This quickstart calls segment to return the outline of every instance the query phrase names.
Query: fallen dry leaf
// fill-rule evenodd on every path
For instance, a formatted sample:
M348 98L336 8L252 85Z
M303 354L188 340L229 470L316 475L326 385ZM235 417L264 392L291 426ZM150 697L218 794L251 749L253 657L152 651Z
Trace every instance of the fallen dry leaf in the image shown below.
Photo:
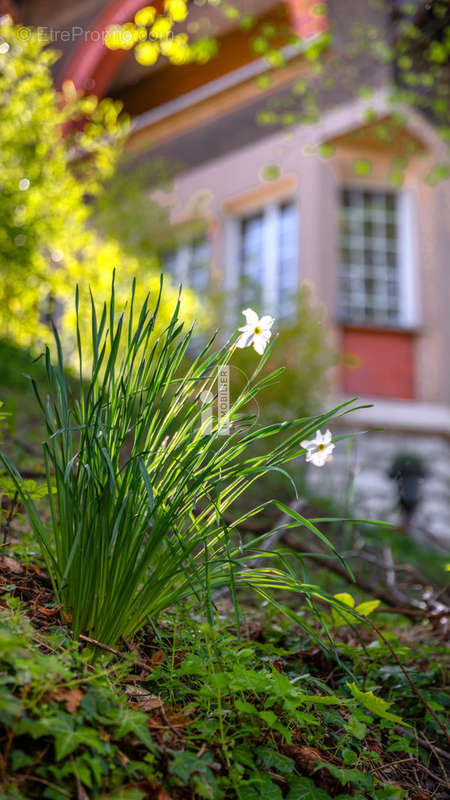
M148 722L149 727L157 729L170 727L177 728L183 728L190 724L188 717L194 713L196 709L187 709L182 713L164 713L163 705L161 703L162 715L162 721L153 717L149 717Z
M283 748L283 752L290 757L295 759L297 767L301 767L305 774L310 775L314 773L317 761L326 761L326 758L317 749L304 745L287 745Z
M22 573L24 570L23 566L16 560L10 557L6 556L0 561L0 566L2 566L12 573L18 574Z
M163 702L160 696L154 695L150 695L141 698L136 704L140 709L147 712L152 710L156 708L163 708Z
M66 708L69 713L74 712L79 706L84 696L83 690L77 689L73 689L68 692L66 696Z
M133 686L126 689L126 693L130 698L134 705L145 711L149 711L154 709L163 707L163 701L159 695L150 694L144 688L137 686Z
M77 710L84 696L84 692L78 688L70 690L57 692L52 695L52 698L61 701L65 702L66 709L70 714Z
M56 606L51 608L48 608L44 606L38 606L37 610L42 614L46 616L52 616L58 613L60 609L60 606Z
M118 749L117 748L117 753L121 762L123 766L127 766L128 765L130 761L129 757L124 754L123 752Z
M165 661L165 656L162 650L157 650L151 657L150 662L152 667L156 666L156 665Z
M157 800L172 800L171 796L170 796L164 788L163 786L159 791L157 796Z

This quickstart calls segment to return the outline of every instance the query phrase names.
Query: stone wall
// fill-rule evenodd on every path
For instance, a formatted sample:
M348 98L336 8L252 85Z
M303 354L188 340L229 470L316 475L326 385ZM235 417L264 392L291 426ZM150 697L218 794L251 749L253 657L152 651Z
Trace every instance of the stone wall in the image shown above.
M335 497L344 504L347 499L356 517L385 520L397 524L401 522L396 482L389 477L390 466L396 456L407 453L419 457L424 464L427 474L421 488L421 500L411 522L411 532L419 541L437 544L446 550L450 549L450 439L444 435L389 431L371 431L337 443L332 460L322 468L308 467L307 478L310 488L319 495ZM334 434L338 435L342 432L334 429Z

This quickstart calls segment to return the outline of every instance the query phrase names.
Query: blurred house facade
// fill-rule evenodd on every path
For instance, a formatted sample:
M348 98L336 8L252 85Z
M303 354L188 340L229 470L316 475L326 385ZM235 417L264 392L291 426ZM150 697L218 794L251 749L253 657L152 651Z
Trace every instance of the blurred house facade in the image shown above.
M108 51L103 42L107 26L132 21L143 0L86 0L76 3L52 0L7 2L3 8L25 24L46 28L62 55L55 72L55 81L72 80L80 90L120 98L132 119L129 150L151 154L179 167L171 196L167 197L175 225L201 221L203 231L169 255L167 265L179 279L206 294L212 285L226 289L230 315L238 319L240 309L249 305L282 319L293 313L293 298L301 282L308 281L327 308L331 334L342 352L353 356L353 364L336 375L336 395L342 397L358 396L374 406L351 417L345 424L372 432L358 439L357 451L349 455L343 446L336 448L334 464L311 473L318 489L340 495L345 491L346 462L355 479L358 513L391 518L397 501L396 484L388 475L393 457L407 452L421 457L426 468L425 493L414 524L440 542L450 539L450 375L448 356L450 349L450 274L446 263L450 249L450 193L448 180L431 185L427 178L434 164L448 160L448 153L431 120L409 106L398 116L388 98L395 76L392 65L365 52L350 56L356 25L364 36L377 29L390 42L398 33L404 3L366 0L331 0L319 4L310 0L242 0L238 8L258 20L250 31L213 5L193 2L186 24L192 36L203 31L218 38L218 55L204 65L174 66L163 60L148 69L137 65L129 51ZM319 116L307 104L304 85L316 67L307 50L330 32L332 37L323 54L325 69L343 61L331 88L318 88ZM285 62L270 74L267 59L258 55L255 38L274 35L277 47L281 47ZM424 29L430 24L429 5L416 0L415 24ZM295 43L288 38L292 30L300 38ZM357 93L354 85L373 91Z

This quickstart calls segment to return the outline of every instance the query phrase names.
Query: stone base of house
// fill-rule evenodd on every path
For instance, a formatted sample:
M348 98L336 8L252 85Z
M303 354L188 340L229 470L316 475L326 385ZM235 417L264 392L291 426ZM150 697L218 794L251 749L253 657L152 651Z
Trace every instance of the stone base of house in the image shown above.
M381 430L373 428L374 416L381 413L371 410L358 412L353 416L351 428L346 424L332 426L334 436L350 433L357 434L338 442L333 454L333 459L322 468L309 467L307 473L308 484L313 492L323 496L334 497L352 509L352 514L359 518L377 519L400 524L402 519L399 502L397 482L389 476L392 463L399 456L408 455L419 458L425 469L426 476L420 483L420 500L411 521L411 532L422 542L448 550L450 546L450 438L446 430L437 431L408 429L413 421L416 425L420 420L420 407L415 415L403 414L403 430L391 427L394 421L400 428L401 416L397 408L384 426L380 425ZM427 415L429 429L432 421L444 423L443 409L436 408L434 415ZM361 421L362 425L357 428L353 423ZM367 417L365 429L363 417Z

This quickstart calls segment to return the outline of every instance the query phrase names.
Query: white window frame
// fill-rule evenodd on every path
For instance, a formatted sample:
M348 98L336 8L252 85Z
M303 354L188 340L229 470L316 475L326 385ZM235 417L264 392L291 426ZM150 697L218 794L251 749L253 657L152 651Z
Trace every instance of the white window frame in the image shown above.
M174 262L173 276L177 282L186 287L190 287L190 273L189 269L191 261L192 251L196 241L200 238L204 239L208 244L211 249L211 243L209 237L205 235L205 236L194 239L174 249L173 254L174 252L173 264Z
M280 314L277 304L278 272L279 258L279 233L280 207L287 204L293 204L296 211L296 266L294 291L299 287L299 259L300 255L299 240L300 217L297 199L289 196L243 211L232 217L227 217L225 225L226 256L224 285L227 301L227 321L231 324L236 320L236 301L241 288L241 264L240 259L241 237L241 225L243 220L254 215L261 214L263 218L263 262L262 305L265 313L272 313L276 316Z
M356 325L371 327L402 328L415 328L420 324L421 314L419 284L420 274L419 245L419 229L418 206L416 194L412 188L396 189L389 185L369 183L357 183L344 181L339 187L338 197L339 209L339 221L341 216L342 191L346 190L351 191L384 192L396 195L397 221L398 232L397 237L397 248L398 258L397 262L398 278L398 318L392 321L380 322L376 320L353 320L349 318L341 317L342 324ZM341 244L339 235L339 247L338 266L341 271L341 261L340 250ZM341 296L339 291L339 314Z
M399 235L398 239L399 255L399 276L400 324L406 327L414 327L420 325L421 315L420 292L420 261L419 254L420 250L419 219L417 196L411 187L398 191Z

